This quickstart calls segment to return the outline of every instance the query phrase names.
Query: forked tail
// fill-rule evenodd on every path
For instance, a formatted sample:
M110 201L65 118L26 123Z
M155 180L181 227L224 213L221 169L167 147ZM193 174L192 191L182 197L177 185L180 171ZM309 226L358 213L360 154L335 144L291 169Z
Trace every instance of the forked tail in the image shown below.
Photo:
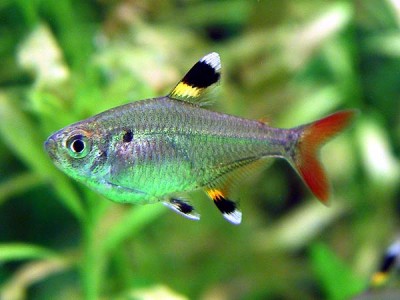
M329 183L322 166L318 159L318 150L324 143L348 126L357 113L355 110L347 110L338 112L309 124L298 128L302 130L302 133L297 142L296 150L292 154L291 161L306 184L314 194L322 203L327 204L329 199L330 191Z

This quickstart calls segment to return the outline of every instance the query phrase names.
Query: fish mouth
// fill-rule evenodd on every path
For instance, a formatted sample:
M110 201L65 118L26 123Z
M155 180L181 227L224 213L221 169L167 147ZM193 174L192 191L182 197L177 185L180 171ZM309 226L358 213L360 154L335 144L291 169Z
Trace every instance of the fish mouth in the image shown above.
M46 151L52 160L56 160L56 154L55 156L56 150L56 142L53 138L52 136L45 141L44 146L45 151Z

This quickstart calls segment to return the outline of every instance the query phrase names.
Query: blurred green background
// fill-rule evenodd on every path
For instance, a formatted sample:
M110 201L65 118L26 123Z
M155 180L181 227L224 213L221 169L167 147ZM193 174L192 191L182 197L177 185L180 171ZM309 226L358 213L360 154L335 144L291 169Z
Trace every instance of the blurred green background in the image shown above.
M363 292L385 249L397 236L399 211L400 87L400 4L394 0L327 1L303 0L217 1L105 0L89 1L67 0L2 0L0 4L0 299L345 299ZM69 124L123 103L166 94L199 58L211 51L219 52L222 60L223 76L220 95L210 109L250 118L266 118L273 126L290 127L306 123L343 108L357 108L362 112L353 127L325 146L321 156L334 190L329 209L318 203L286 161L277 161L270 167L238 184L243 214L242 224L236 227L225 221L203 193L195 191L191 196L202 217L200 222L190 221L171 212L161 204L140 206L114 204L71 180L54 167L43 150L43 143L49 134ZM395 278L383 289L398 285Z

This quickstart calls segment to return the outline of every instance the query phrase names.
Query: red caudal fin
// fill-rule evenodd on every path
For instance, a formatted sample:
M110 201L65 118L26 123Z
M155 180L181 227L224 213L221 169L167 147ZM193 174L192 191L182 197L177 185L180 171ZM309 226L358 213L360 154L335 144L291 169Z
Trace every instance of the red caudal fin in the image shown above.
M329 199L330 191L329 183L322 166L318 159L318 150L324 143L348 126L357 113L355 110L347 110L338 112L307 125L301 127L302 133L298 140L296 149L293 158L292 156L293 162L297 170L307 185L313 193L322 203L327 204Z

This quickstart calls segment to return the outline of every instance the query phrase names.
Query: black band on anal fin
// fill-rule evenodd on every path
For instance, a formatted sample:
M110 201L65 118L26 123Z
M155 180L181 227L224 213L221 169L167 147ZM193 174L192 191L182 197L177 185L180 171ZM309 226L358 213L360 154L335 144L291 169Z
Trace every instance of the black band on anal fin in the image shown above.
M238 207L237 203L225 197L221 190L215 189L210 189L206 191L207 193L213 201L214 203L223 215L224 218L233 224L237 225L241 223L242 214Z

